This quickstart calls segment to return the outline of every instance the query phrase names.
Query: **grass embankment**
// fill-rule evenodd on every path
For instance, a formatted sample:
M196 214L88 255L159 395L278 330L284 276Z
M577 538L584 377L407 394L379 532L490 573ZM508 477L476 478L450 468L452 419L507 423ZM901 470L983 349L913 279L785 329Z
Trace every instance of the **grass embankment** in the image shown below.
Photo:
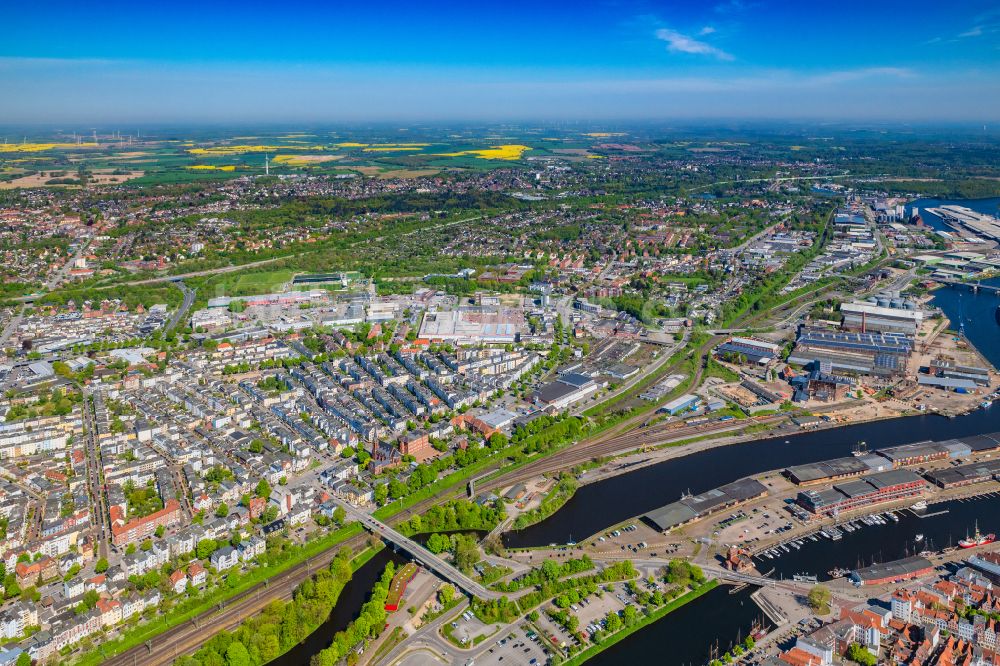
M633 625L625 628L604 640L601 644L593 646L564 662L562 666L578 666L593 657L619 642L635 632L657 621L666 615L705 594L713 589L718 585L718 581L713 580L705 582L697 588L673 600L650 614L645 616Z
M523 513L518 516L513 525L515 529L522 529L546 519L560 509L575 493L579 485L576 479L570 475L563 475L542 501L539 507Z

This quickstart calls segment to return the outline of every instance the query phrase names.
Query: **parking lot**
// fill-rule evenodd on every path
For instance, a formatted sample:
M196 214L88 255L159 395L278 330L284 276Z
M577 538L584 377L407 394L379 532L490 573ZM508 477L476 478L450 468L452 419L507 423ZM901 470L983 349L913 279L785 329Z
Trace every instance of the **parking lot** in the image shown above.
M487 642L499 629L499 625L484 625L471 611L467 611L451 622L450 634L462 647L471 647L474 643L477 636L484 636L483 643Z
M679 544L668 536L658 532L645 523L637 522L628 524L615 529L607 531L588 542L588 547L598 554L644 555L651 557L668 557L677 553L680 548Z
M540 666L548 663L549 657L548 649L542 643L542 639L523 625L512 630L502 637L498 637L491 643L489 648L475 658L475 664L481 664L511 666Z

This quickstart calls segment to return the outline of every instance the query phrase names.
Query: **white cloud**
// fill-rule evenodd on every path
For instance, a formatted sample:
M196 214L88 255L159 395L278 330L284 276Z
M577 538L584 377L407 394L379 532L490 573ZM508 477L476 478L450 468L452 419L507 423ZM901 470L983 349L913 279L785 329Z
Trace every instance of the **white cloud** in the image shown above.
M668 28L663 28L656 31L656 38L667 43L667 48L669 52L711 56L721 60L730 61L734 59L732 55L708 43Z
M965 32L959 34L958 36L963 38L974 37L982 36L984 33L983 26L978 25Z
M702 36L708 35L716 32L716 28L712 26L705 26L700 30L698 34Z
M850 70L833 71L805 77L802 83L814 85L828 85L845 83L872 78L891 78L900 79L913 78L915 75L913 71L906 68L892 67L869 67Z

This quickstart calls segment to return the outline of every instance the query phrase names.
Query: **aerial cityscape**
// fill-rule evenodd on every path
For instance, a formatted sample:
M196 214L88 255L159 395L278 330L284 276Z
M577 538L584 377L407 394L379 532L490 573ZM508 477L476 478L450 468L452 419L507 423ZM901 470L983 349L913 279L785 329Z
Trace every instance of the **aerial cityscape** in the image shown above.
M683 666L1000 665L1000 386L1000 8L984 2L848 3L832 8L747 1L463 6L187 3L93 7L59 1L10 8L0 55L0 486L0 666L432 666L606 666L639 662Z

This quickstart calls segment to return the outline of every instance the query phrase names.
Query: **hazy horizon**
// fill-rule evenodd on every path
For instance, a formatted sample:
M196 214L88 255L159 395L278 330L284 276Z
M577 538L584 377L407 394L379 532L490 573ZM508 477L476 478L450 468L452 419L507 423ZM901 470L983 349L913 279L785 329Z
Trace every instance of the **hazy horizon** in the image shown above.
M174 123L503 122L710 120L890 121L928 123L989 123L1000 119L1000 7L986 2L845 2L835 11L783 2L725 0L715 3L654 3L637 0L589 4L512 2L490 8L447 2L424 8L390 1L373 11L367 6L333 7L311 2L197 4L181 1L161 8L112 1L98 10L58 0L44 5L19 4L8 11L7 36L0 48L0 85L11 93L0 106L0 123Z

